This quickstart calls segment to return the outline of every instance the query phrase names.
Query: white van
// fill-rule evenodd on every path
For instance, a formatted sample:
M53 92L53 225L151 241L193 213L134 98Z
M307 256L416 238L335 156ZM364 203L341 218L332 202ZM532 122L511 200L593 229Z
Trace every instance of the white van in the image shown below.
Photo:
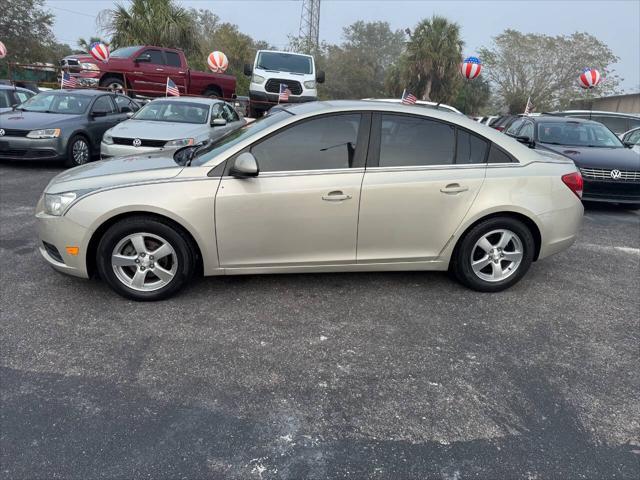
M249 88L250 104L250 113L251 117L257 117L277 103L281 85L286 85L290 92L288 103L297 103L317 100L317 83L323 83L325 78L324 71L316 71L314 57L310 55L281 51L259 50L256 55L253 66L247 64L244 68L245 75L252 77Z

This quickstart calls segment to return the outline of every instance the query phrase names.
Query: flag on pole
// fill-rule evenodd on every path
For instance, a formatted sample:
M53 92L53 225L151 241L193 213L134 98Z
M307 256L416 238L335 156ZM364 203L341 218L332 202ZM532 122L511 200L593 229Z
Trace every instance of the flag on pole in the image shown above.
M401 100L403 104L407 105L411 105L416 104L417 100L417 98L412 94L405 89L402 94Z
M166 92L166 96L180 96L179 90L174 81L173 81L168 77L167 76Z
M280 84L279 89L279 93L278 102L283 101L288 101L289 97L291 94L291 92L286 84Z
M72 76L67 72L62 72L61 83L61 87L62 89L67 88L76 88L77 86L77 81L76 77Z
M534 105L531 103L530 96L527 101L526 107L524 113L525 115L529 115L533 110L534 109Z

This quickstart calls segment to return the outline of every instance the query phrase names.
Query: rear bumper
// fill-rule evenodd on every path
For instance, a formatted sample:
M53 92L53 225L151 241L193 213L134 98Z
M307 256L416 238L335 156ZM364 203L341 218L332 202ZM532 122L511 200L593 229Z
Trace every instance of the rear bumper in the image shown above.
M542 259L549 256L560 252L568 248L575 242L582 220L584 212L583 206L576 197L575 205L571 207L552 211L546 213L538 216L538 219L541 224L541 246L538 259Z
M28 161L31 160L61 160L66 158L66 142L63 138L43 139L31 139L24 137L5 137L0 137L0 159L17 161L22 160Z

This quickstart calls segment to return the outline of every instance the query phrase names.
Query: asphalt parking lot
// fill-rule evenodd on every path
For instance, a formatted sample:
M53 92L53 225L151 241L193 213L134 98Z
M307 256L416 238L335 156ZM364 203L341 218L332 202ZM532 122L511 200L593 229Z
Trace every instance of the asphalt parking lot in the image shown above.
M535 264L525 279L507 292L492 294L473 293L439 273L382 273L251 276L200 279L175 299L153 304L134 303L114 295L103 282L66 277L51 270L36 254L33 208L48 180L60 170L56 165L0 164L1 395L0 454L2 479L70 478L369 479L590 479L637 478L640 474L640 212L611 207L588 207L579 240L570 250Z

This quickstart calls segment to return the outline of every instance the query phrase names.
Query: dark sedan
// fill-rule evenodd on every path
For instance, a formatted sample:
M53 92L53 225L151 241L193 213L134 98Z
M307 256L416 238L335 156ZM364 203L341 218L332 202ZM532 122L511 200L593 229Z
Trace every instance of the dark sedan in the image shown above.
M13 111L0 114L0 159L15 160L62 160L69 166L81 165L99 155L101 140L105 131L122 121L139 108L137 104L126 96L98 90L58 90L40 93L28 100Z
M519 141L537 149L551 151L572 159L581 172L584 180L583 200L624 204L633 208L640 208L640 154L625 146L613 132L599 122L574 118L568 118L548 116L522 117L508 129L507 134L514 137Z

